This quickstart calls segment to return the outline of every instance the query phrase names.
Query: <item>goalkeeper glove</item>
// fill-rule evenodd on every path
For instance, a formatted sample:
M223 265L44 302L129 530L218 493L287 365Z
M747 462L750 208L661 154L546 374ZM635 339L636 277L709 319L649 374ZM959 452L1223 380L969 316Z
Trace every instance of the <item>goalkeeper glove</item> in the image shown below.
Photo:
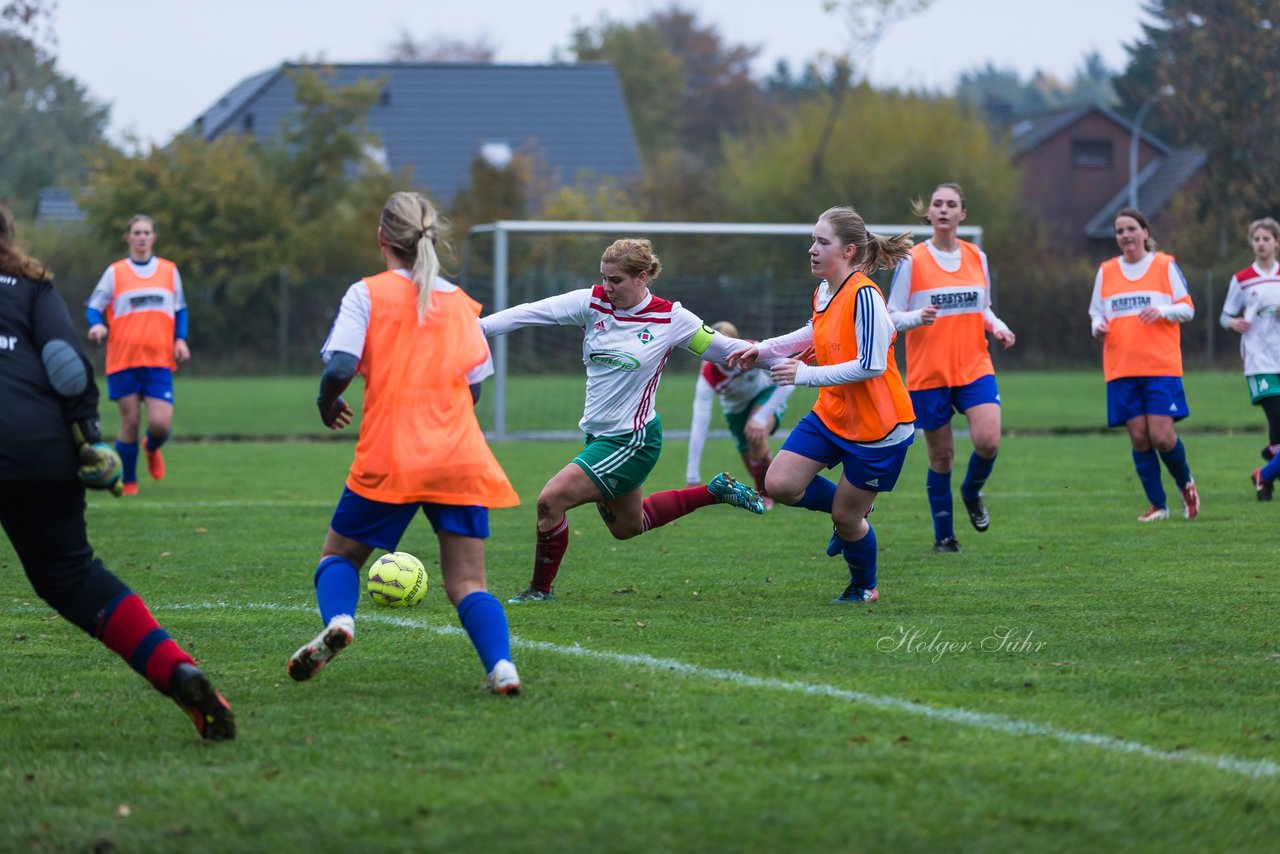
M73 437L76 443L81 464L78 473L81 480L88 489L109 490L118 498L123 492L122 476L123 470L121 459L115 449L100 441L90 443L86 438L80 424L74 422L71 427Z

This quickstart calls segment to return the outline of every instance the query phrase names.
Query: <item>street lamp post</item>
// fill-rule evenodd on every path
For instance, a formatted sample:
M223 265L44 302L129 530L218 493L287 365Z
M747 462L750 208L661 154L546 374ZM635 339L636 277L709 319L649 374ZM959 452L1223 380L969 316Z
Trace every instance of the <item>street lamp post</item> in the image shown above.
M1160 98L1174 93L1174 88L1170 85L1166 84L1149 95L1140 106L1135 117L1131 135L1129 159L1128 204L1130 208L1138 209L1138 149L1141 127L1147 113Z

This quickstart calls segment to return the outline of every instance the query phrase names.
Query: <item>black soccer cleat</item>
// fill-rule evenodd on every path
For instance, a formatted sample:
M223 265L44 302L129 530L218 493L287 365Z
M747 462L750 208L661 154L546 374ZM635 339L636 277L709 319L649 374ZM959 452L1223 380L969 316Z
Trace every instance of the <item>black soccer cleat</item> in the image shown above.
M963 502L965 506L972 524L975 529L979 532L985 532L990 526L990 519L981 494L971 499L967 498L963 498Z
M960 545L958 541L953 535L942 540L934 542L934 553L956 553L960 552Z
M181 663L176 665L170 678L170 697L188 713L202 739L210 741L232 740L235 735L235 718L230 706L213 687L206 674L193 664Z

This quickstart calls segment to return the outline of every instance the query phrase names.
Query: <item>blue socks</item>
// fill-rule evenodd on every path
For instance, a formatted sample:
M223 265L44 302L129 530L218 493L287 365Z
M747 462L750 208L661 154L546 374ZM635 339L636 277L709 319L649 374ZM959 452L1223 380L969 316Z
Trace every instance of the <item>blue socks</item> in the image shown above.
M332 618L341 614L355 615L361 589L360 573L357 567L347 559L336 555L331 555L322 559L318 565L314 578L317 600L322 621L327 626Z
M502 604L490 593L478 590L466 596L457 606L459 621L468 634L481 660L486 673L490 672L498 661L504 659L511 660L509 627Z
M970 457L965 478L961 486L961 497L967 499L977 498L993 469L996 457L985 459L973 452Z
M1192 478L1186 458L1185 449L1180 437L1173 448L1167 452L1160 452L1160 456L1179 489L1183 489Z
M146 450L153 452L160 449L172 434L172 430L168 430L164 435L158 437L154 434L148 431L146 435Z
M935 543L954 537L954 522L950 472L939 473L929 469L927 473L926 489L935 531Z
M843 555L850 571L851 582L855 587L865 590L874 589L877 585L877 563L878 549L876 536L872 527L868 526L868 534L858 541L843 541Z
M828 514L832 512L836 488L836 484L820 475L815 477L807 487L805 492L796 505L803 508Z
M138 442L126 443L116 440L115 447L122 461L122 481L128 483L137 482L137 461L139 453L139 446Z
M1273 481L1280 476L1280 455L1277 455L1263 466L1261 470L1261 474L1264 479L1268 481Z
M1141 484L1151 506L1163 509L1167 508L1166 494L1161 481L1160 459L1155 449L1151 449L1141 452L1136 450L1132 452L1135 468Z

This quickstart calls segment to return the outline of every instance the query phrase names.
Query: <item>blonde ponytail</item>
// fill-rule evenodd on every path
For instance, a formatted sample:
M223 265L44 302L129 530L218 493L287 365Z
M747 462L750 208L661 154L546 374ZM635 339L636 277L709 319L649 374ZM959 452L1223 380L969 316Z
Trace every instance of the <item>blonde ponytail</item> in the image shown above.
M420 194L411 192L397 192L390 197L383 209L380 221L383 242L390 248L400 262L409 268L418 292L417 311L419 322L423 321L430 312L435 280L439 276L441 267L436 247L441 238L444 225L439 215L429 200Z

